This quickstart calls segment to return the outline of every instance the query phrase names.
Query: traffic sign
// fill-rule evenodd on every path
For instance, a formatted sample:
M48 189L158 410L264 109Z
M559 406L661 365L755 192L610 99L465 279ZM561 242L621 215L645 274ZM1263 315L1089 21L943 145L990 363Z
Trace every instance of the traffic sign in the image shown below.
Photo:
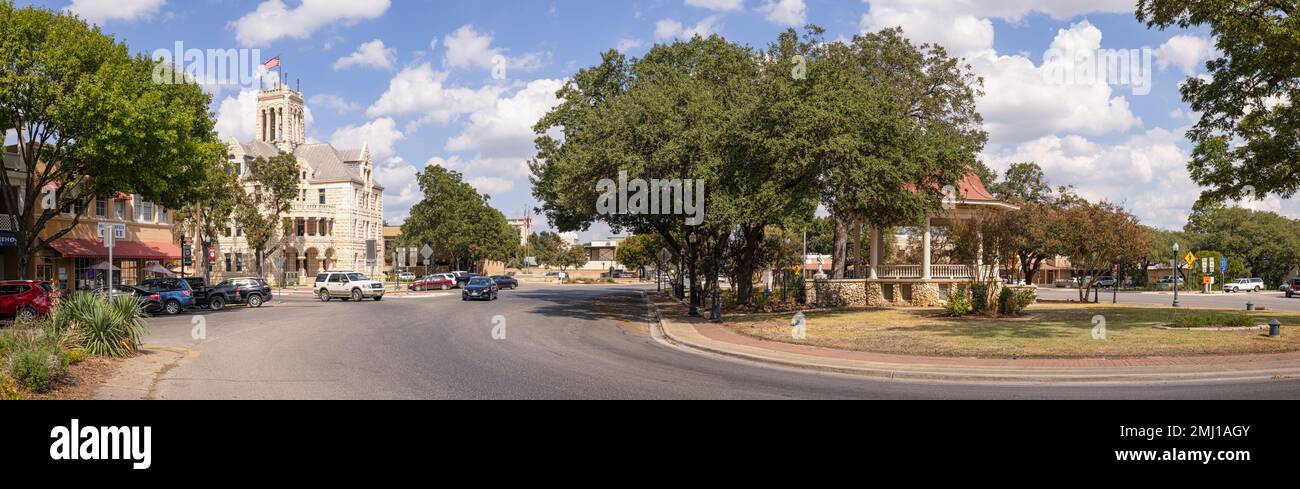
M1202 281L1204 285L1212 285L1213 283L1213 277L1208 275L1202 277Z
M671 252L665 248L661 248L657 255L660 263L666 263L670 261L672 256Z
M1226 272L1228 265L1228 259L1225 257L1221 257L1219 261L1219 268L1221 273L1226 273Z
M423 246L420 252L421 256L425 259L426 264L428 264L428 261L432 255L434 251L428 244Z
M1194 265L1197 257L1195 256L1193 252L1189 251L1183 258L1186 263L1188 268L1192 268Z

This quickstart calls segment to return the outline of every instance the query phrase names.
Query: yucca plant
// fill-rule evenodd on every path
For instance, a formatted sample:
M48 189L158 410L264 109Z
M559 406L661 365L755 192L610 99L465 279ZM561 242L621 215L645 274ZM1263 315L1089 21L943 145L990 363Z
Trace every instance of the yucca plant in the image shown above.
M79 340L81 346L88 354L102 356L123 357L138 351L143 337L147 332L139 303L133 296L119 296L106 299L93 293L79 292L67 298L50 314L49 321L55 331L71 331Z

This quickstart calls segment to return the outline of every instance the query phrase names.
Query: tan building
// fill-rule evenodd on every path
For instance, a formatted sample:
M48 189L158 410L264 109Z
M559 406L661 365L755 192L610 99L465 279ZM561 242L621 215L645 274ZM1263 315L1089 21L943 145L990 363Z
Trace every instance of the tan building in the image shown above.
M366 145L359 149L337 149L328 144L308 144L305 139L306 119L302 93L282 86L259 93L257 111L257 139L242 144L232 138L229 142L229 165L241 175L246 175L249 163L258 157L271 158L282 152L294 154L300 166L299 195L286 219L290 233L286 236L278 236L272 240L273 253L264 262L265 278L277 282L283 276L288 284L307 284L323 270L350 270L379 276L384 269L385 244L383 225L383 187L374 180L371 155ZM255 252L249 249L240 229L232 222L218 246L217 272L221 275L245 275L256 270ZM246 184L249 190L254 190L251 182ZM369 261L371 249L375 260Z
M98 231L101 223L120 224L126 232L115 241L112 265L120 269L113 274L113 283L134 284L158 274L146 270L155 264L169 269L178 267L182 248L175 241L172 211L144 200L138 195L117 194L112 198L98 199L90 203L79 223L71 231L36 254L34 262L35 279L47 281L59 289L72 290L100 286L106 282L109 273L103 265L108 259L108 252ZM6 211L0 218L0 266L0 278L15 279L20 275L18 250L8 244L18 222ZM66 212L49 221L40 234L41 239L47 239L69 226L79 208L68 208ZM4 162L12 182L24 181L15 146L5 147Z

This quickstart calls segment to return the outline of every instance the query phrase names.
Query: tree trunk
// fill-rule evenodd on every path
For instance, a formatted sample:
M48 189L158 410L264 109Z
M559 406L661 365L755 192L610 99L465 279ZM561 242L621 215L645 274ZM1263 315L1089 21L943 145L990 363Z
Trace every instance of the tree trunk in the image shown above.
M735 273L737 297L737 304L749 304L752 298L753 290L753 276L757 252L763 241L766 232L762 225L747 225L742 227L745 242L737 261L737 265Z
M849 231L849 223L847 218L838 215L831 217L835 220L834 237L834 246L832 262L832 279L843 279L845 275L846 265L848 235Z

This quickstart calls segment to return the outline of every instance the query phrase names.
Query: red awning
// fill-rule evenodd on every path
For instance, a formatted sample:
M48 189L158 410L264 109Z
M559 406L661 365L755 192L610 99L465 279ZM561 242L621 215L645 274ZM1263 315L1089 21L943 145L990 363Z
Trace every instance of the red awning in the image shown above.
M134 259L154 259L158 260L177 259L182 258L180 246L172 243L142 242L120 240L115 243L113 258ZM86 239L73 239L64 238L55 241L49 245L66 258L108 258L108 251L101 241Z

